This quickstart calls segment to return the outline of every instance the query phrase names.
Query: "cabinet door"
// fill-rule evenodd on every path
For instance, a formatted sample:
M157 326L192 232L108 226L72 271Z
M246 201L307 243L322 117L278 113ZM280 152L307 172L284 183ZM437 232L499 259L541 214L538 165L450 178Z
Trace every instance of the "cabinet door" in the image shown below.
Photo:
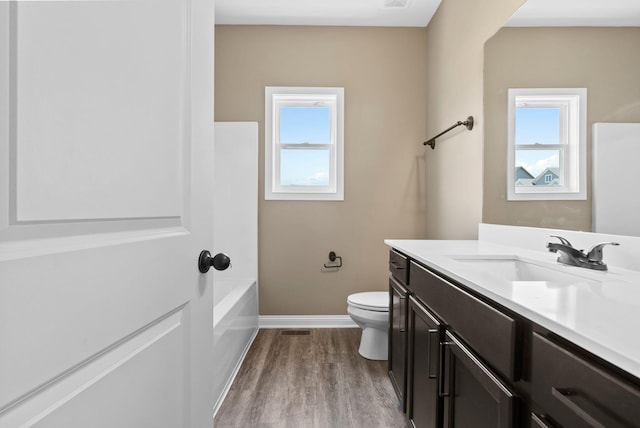
M516 426L514 420L514 407L516 398L502 382L458 339L447 330L445 337L443 359L444 366L443 375L443 382L441 394L444 398L444 426L448 428L454 427L465 428L469 427L482 428L510 428Z
M439 320L420 303L410 296L409 301L409 331L407 411L408 417L414 428L435 428L441 426L442 414L442 401L438 396L440 357L440 344L443 327Z
M406 334L407 326L407 298L408 290L392 277L389 278L390 309L389 344L388 361L389 375L395 390L398 396L402 410L406 411L406 364L407 342Z

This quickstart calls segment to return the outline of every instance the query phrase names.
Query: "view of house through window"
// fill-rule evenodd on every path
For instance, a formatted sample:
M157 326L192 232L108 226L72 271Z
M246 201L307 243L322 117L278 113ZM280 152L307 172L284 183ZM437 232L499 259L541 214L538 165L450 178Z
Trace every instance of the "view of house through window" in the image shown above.
M265 200L343 200L343 130L344 92L343 88L299 87L265 87Z
M516 105L515 124L515 163L518 170L515 179L515 185L519 187L524 186L544 185L555 186L560 185L562 180L561 165L560 161L562 153L561 138L562 140L561 130L564 124L562 118L564 113L560 107L537 107L522 105ZM549 179L552 174L556 176L555 180Z
M509 138L508 171L508 200L559 199L586 199L586 174L585 170L586 154L586 90L581 88L557 89L525 88L527 89L509 89Z

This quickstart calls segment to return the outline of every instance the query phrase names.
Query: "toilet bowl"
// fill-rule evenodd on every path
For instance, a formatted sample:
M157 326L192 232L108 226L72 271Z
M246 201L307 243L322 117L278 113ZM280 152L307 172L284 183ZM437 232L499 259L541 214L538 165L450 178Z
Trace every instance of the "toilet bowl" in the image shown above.
M348 306L348 314L359 327L363 329L359 348L360 355L371 360L388 360L388 337L389 315L389 292L362 292L350 295L347 300Z

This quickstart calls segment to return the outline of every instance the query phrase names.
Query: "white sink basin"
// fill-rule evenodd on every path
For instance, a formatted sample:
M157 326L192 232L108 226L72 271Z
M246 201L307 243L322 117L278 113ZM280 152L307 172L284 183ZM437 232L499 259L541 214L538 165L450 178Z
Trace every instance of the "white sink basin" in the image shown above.
M453 259L476 271L511 282L535 282L562 283L570 283L581 282L586 280L583 276L561 271L563 265L557 268L543 265L543 264L522 259L516 256L493 256L489 257L481 256L454 256Z

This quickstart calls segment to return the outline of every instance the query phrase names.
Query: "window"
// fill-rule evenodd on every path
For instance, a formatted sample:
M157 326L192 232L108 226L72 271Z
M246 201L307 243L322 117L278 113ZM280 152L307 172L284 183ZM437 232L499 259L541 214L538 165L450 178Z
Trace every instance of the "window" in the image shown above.
M265 87L265 200L344 200L343 134L344 88L292 87Z
M508 94L509 109L508 114L508 163L507 168L508 200L586 200L586 88L559 88L543 89L539 88L517 89L511 88Z

